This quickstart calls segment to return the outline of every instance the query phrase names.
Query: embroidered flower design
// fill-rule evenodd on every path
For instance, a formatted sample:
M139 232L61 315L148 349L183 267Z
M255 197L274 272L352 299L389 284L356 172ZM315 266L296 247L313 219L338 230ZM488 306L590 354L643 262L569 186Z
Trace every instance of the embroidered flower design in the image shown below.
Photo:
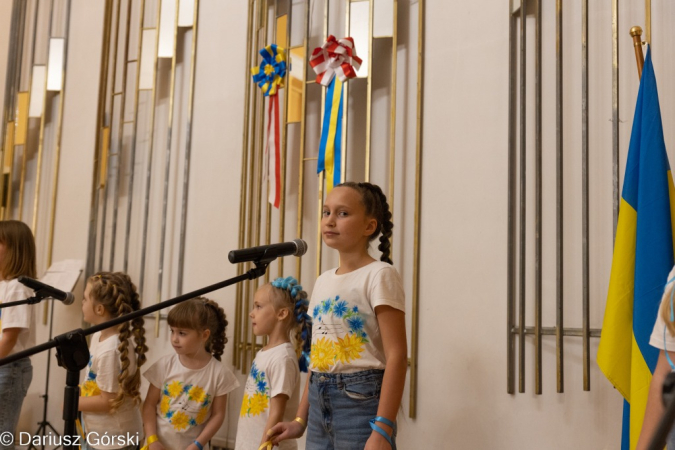
M360 354L364 349L364 345L361 336L354 334L347 334L342 338L338 338L338 342L336 346L336 359L344 364L350 363L353 360L358 359Z
M206 396L205 392L201 387L197 386L192 386L188 393L189 399L198 403L202 403L204 400Z
M246 390L250 392L253 388L255 391L252 395L245 391L240 412L240 417L249 416L255 416L261 414L268 408L269 402L269 390L266 378L265 372L259 370L254 361L250 371L246 386Z
M335 360L335 349L333 341L332 341L322 336L317 342L312 345L310 356L312 366L319 372L324 372L328 371L329 367L333 365Z
M178 397L183 391L182 382L175 380L166 386L166 390L169 397L174 398Z
M258 415L262 413L267 409L268 405L268 397L265 393L258 392L251 397L250 406L250 415L254 416Z
M170 421L174 429L179 431L187 429L189 425L190 417L186 414L181 411L176 411L172 416Z

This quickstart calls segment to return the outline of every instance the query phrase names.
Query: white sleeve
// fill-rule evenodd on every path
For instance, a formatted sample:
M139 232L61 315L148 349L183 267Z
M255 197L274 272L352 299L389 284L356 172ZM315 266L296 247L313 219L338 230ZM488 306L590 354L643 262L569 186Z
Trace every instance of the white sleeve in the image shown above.
M121 369L121 365L117 351L115 349L106 351L96 358L96 366L95 370L96 376L96 383L103 392L116 393L119 391L119 383L118 379Z
M662 312L667 305L671 300L671 296L675 287L675 281L666 284L659 309L658 310L656 319L649 343L652 346L661 350L675 351L675 337L667 330L665 321L663 317ZM675 273L675 267L668 276L668 281L673 280Z
M30 329L34 327L33 318L31 311L32 305L22 305L4 308L0 311L0 316L2 320L2 329L15 328L23 328ZM17 283L8 288L5 298L0 299L4 303L12 302L27 299L34 294L28 289Z
M273 398L280 394L284 394L290 398L294 391L296 381L299 371L299 367L297 361L287 357L283 358L275 358L275 360L271 361L267 368L267 372L270 388L270 397Z
M382 305L386 305L405 312L405 296L401 278L396 269L392 266L387 266L378 271L374 278L370 293L370 302L373 309L378 306Z
M226 367L221 363L220 364L221 369L218 374L218 381L216 391L216 396L220 396L225 395L239 387L239 382L236 377L231 370Z
M157 361L150 366L142 375L154 386L161 390L163 388L164 380L164 376L166 369L166 363L167 357L162 357Z

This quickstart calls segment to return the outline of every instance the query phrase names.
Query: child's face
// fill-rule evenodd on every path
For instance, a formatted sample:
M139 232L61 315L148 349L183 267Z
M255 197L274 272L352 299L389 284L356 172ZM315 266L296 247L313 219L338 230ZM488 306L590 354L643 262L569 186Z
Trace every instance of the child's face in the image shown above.
M83 320L88 323L93 324L98 324L104 321L105 319L102 314L104 311L104 306L94 300L91 296L91 284L87 283L84 293L82 304Z
M377 222L374 218L366 216L365 208L361 200L361 194L353 188L343 186L333 189L328 195L324 203L321 224L322 237L326 245L339 251L349 252L366 248L369 236L376 230Z
M274 307L271 296L272 294L270 285L265 285L258 289L254 296L253 308L249 315L252 321L252 329L255 336L263 336L271 334L278 321L277 314Z
M205 351L205 345L211 331L207 330L200 332L196 330L176 327L170 327L171 337L171 344L178 355L185 355L191 357L193 357Z

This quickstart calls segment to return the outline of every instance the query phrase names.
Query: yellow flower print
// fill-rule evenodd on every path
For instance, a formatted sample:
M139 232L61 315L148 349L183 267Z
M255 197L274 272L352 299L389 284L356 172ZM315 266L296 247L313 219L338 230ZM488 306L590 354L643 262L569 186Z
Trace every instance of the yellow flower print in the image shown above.
M167 386L167 390L171 398L175 398L179 396L182 391L182 383L177 380L172 382Z
M335 347L334 342L324 337L323 337L311 346L311 365L319 372L324 372L328 371L329 367L334 364L335 358Z
M188 428L190 417L181 411L176 411L171 418L171 422L175 430L181 431Z
M200 387L195 385L189 390L188 395L190 399L198 403L202 403L204 401L206 394L204 390Z
M165 415L169 412L170 404L170 397L163 395L160 404L160 412L162 416L167 416Z
M198 425L199 425L206 421L209 410L208 406L203 406L197 415L195 420Z
M268 405L268 396L260 392L253 395L250 400L250 416L256 416L262 413L267 409Z
M94 380L87 380L82 384L81 389L81 395L85 397L89 397L98 395L102 394L97 384Z
M364 351L364 346L361 337L355 334L346 334L343 339L338 338L338 342L336 346L336 359L345 364L360 358L360 353Z
M247 413L249 408L250 400L250 399L247 393L245 393L242 402L240 413L240 417L244 417Z

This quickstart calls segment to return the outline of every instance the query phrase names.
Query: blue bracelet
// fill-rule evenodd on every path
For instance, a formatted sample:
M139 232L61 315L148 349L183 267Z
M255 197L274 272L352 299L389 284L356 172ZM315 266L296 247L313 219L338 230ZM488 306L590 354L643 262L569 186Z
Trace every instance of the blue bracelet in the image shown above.
M195 440L194 439L194 443L198 448L199 450L203 450L203 446L202 445L199 441Z
M381 416L377 416L369 421L371 429L382 435L388 442L393 449L393 444L391 438L382 428L378 426L375 422L380 422L391 427L393 432L396 430L396 424L390 420Z

